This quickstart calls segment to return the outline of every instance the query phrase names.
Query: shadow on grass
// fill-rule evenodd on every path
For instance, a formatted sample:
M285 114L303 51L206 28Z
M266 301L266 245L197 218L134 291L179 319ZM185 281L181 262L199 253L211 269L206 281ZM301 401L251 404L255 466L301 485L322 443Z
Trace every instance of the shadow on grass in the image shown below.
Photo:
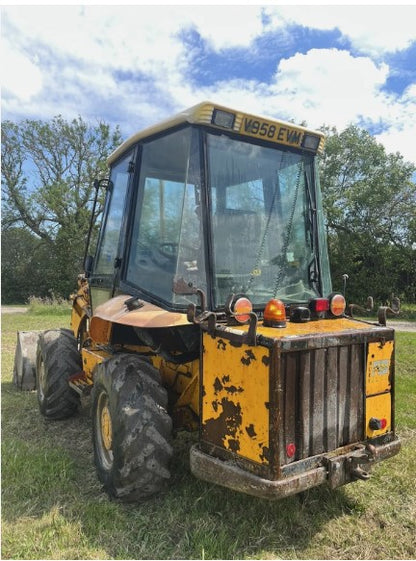
M3 519L13 524L23 517L41 518L58 506L60 514L70 526L79 525L84 548L83 555L87 559L85 551L105 551L108 558L139 559L190 559L203 558L220 559L280 557L300 557L311 541L329 520L356 511L361 507L346 496L342 488L333 492L324 486L289 498L272 502L245 495L198 480L191 475L188 461L189 447L195 440L194 435L182 433L174 441L175 456L172 465L172 477L167 492L141 504L129 505L110 500L103 492L96 478L93 464L90 421L87 401L78 415L70 419L53 422L45 421L38 412L36 393L19 393L10 383L3 385L2 397L3 401Z

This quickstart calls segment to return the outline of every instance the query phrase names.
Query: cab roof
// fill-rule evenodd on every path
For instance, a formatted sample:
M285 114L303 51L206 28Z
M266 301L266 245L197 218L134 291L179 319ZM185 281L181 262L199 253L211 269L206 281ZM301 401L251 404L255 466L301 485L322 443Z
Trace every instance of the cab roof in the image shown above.
M119 146L109 157L107 161L110 166L116 160L128 149L139 141L151 137L164 131L185 123L205 125L216 129L225 130L246 136L272 142L278 144L300 148L313 153L322 153L324 145L325 138L323 133L290 123L266 117L259 116L246 113L208 101L204 101L173 116L134 134Z

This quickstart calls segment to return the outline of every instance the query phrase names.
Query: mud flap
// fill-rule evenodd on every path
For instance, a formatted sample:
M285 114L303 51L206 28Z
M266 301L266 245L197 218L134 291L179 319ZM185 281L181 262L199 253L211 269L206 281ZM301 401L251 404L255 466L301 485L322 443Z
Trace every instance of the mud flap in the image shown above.
M13 383L18 389L30 391L36 389L36 357L38 337L41 331L21 331L17 333L17 340L14 363L13 374Z

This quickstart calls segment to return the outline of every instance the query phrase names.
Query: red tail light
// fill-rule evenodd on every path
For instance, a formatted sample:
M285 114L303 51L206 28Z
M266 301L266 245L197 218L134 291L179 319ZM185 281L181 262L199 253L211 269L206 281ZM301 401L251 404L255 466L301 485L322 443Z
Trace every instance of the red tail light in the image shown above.
M370 421L369 422L369 428L372 430L382 430L386 428L387 424L387 420L384 418L378 419L380 418L371 417Z
M329 310L329 300L326 298L314 298L316 299L312 299L309 303L309 307L312 313L321 313L325 312Z

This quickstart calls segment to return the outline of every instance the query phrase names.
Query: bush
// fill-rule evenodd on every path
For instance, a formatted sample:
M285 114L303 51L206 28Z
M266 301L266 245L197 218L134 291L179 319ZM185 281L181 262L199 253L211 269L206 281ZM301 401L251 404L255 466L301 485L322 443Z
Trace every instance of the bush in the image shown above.
M36 315L61 315L70 311L72 305L70 301L60 297L56 297L53 295L50 297L40 297L30 296L28 303L30 312Z

